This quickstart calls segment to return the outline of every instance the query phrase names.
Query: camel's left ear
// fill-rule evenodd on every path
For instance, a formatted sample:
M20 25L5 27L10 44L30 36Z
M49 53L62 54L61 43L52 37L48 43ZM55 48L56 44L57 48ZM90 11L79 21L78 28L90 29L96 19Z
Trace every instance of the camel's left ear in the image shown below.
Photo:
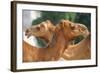
M55 25L49 20L46 20L47 26L47 27L51 27Z
M41 28L40 27L36 27L36 30L40 31Z
M42 22L39 27L41 31L41 29L47 29L47 25L46 22Z
M50 20L46 20L46 24L47 22L48 24L52 22Z

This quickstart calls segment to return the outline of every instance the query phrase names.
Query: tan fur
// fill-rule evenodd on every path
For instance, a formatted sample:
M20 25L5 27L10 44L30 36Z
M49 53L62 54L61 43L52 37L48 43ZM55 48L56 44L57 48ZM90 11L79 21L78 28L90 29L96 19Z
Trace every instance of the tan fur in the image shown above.
M68 20L61 20L60 23L62 27L62 29L64 33L68 33L67 36L68 38L69 36L69 40L72 40L73 37L77 37L81 35L85 36L83 35L87 36L89 33L87 27L82 24L76 23L74 23ZM67 28L68 31L66 31ZM70 27L70 28L69 29L69 27Z
M90 50L91 47L90 47L90 41L92 41L90 40L90 36L88 36L89 35L89 32L88 32L87 28L83 28L82 24L77 24L76 29L79 29L80 31L78 34L76 30L74 30L75 32L71 33L72 35L68 35L69 37L72 38L73 36L72 35L75 35L74 37L80 34L84 34L85 36L84 40L83 40L77 44L75 45L71 45L66 49L66 51L64 52L63 56L62 56L63 58L67 59L67 60L70 59L70 60L75 60L76 59L77 60L77 59L88 59L91 58L91 54L90 53L92 52ZM64 23L68 23L69 21L64 20L62 22L64 24ZM71 21L70 24L74 24ZM69 33L64 31L64 33ZM71 25L73 27L74 25ZM66 27L66 26L63 26L63 27ZM66 29L63 29L66 30ZM68 29L68 28L67 28ZM85 32L84 31L85 31ZM70 33L70 32L69 32ZM75 34L76 34L76 35ZM88 37L87 36L88 36Z
M23 62L28 62L33 61L31 62L36 61L50 61L55 60L53 61L59 60L59 59L62 55L64 52L66 48L64 47L67 47L70 41L74 38L80 35L79 30L81 28L77 28L77 25L71 24L67 22L68 23L64 22L64 24L62 20L61 23L60 23L56 26L52 40L50 41L48 46L45 48L39 48L31 46L31 45L24 41L23 44L23 51L24 49L23 54ZM65 33L68 32L70 33Z
M45 39L46 42L49 42L51 39L53 35L53 31L55 30L55 26L52 24L50 20L46 20L46 21L39 23L41 24L30 26L32 27L27 28L26 32L25 33L26 36L28 37L33 36L38 37L44 39Z
M53 25L53 23L52 24L50 20L48 20L41 23L40 24L34 26L32 26L26 30L26 32L25 33L28 38L29 36L35 36L35 37L38 37L45 40L48 43L51 39L52 38L53 32L54 31L56 26ZM74 23L68 20L63 20L61 22L70 23L72 25L72 28L78 28L79 30L77 32L79 32L78 34L82 35L83 36L86 37L89 33L88 29L87 29L87 27L84 25L83 24L79 24L79 23ZM73 24L78 25L75 27L73 26ZM75 30L76 31L76 30Z
M37 61L53 61L54 59L54 61L59 59L60 58L62 53L63 53L65 45L65 39L62 32L58 30L57 31L56 33L55 31L54 40L53 38L52 42L50 42L49 46L45 48L39 48L31 46L31 45L24 41L23 44L23 62ZM58 35L60 36L57 36Z
M76 37L80 35L85 35L83 34L87 35L88 33L87 29L84 25L77 23L73 23L67 20L61 20L59 25L57 26L55 26L49 21L44 22L41 24L35 26L31 26L33 27L31 28L26 29L29 31L27 32L26 33L27 37L29 35L33 35L37 37L41 38L47 41L48 42L50 42L51 39L54 31L55 31L55 27L58 27L59 29L59 26L64 30L62 30L65 34L64 33L65 38L68 38L65 40L69 40L69 41L73 39L75 38L73 37ZM33 46L31 47L30 44L27 43L25 46L26 50L27 48L26 49L27 46L30 47L31 49L35 47ZM67 57L70 58L67 56L66 55L68 52L67 50L67 53L65 52L63 56L61 57L65 57L63 58L67 59ZM78 47L82 45L78 45L76 46L75 44L72 48L73 48L73 49ZM47 27L42 27L39 25L43 25L43 26L47 25ZM69 51L70 46L69 48L68 46L69 54L71 51L70 49ZM77 52L78 54L78 50L77 51L73 51L75 54ZM65 33L71 33L69 34L65 35L67 34ZM67 47L68 43L68 41L66 45ZM50 36L45 36L45 35L49 35ZM80 56L82 57L81 54ZM39 29L41 30L38 30Z
M87 37L77 44L73 45L69 45L68 48L67 48L62 56L64 59L69 60L73 60L86 59L90 59L91 57L91 48L90 50L91 46L90 42L91 44L91 41L90 37L92 36L88 35Z

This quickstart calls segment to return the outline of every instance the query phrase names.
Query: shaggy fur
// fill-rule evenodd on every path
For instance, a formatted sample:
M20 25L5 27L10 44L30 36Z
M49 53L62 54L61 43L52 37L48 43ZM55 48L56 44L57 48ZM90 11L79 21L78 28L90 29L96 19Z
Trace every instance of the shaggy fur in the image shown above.
M41 22L43 23L35 26L33 26L31 27L26 30L26 36L30 36L34 35L35 36L43 39L47 41L47 43L50 42L52 37L55 30L55 27L63 29L62 32L63 30L64 34L69 33L71 34L64 35L66 41L71 40L76 37L80 35L84 35L84 33L86 37L88 33L88 32L87 28L83 25L78 23L73 23L67 20L61 20L59 25L55 26L48 20L44 22ZM66 44L66 48L67 48L64 54L63 55L59 54L60 55L64 58L66 59L80 59L76 57L78 55L74 55L75 53L79 55L78 51L79 50L83 47L79 47L84 44L86 43L84 41L83 43L78 45L77 43L77 46L75 45L68 46L68 49L67 46L69 42L67 43ZM31 49L34 50L31 48L34 48L36 52L36 47L32 46L26 42L24 40L23 44L24 42L24 48L25 48L28 50L30 47L30 49L31 50ZM24 54L23 56L28 58L25 58L23 59L26 59L26 60L23 61L26 62L28 60L32 60L30 59L28 59L29 58L32 57L31 58L33 57L27 55L25 56ZM74 48L78 48L79 49L75 51L74 52ZM90 55L86 54L85 58L88 58L86 57ZM72 57L74 58L71 57L72 52L74 56ZM82 57L84 56L80 55L81 58L84 58ZM70 56L69 58L68 53ZM52 51L54 51L56 53L53 49ZM45 36L48 35L50 36ZM29 48L28 48L25 47L29 47ZM44 51L46 50L45 48ZM83 54L85 53L84 51ZM55 57L57 58L56 55ZM57 36L59 36L58 34ZM31 53L32 51L30 51ZM69 54L70 52L71 54ZM50 60L52 60L51 58ZM40 61L39 59L38 61ZM33 53L32 54L33 56ZM60 56L59 57L60 59Z
M53 35L54 30L55 32L55 27L57 26L52 25L54 24L50 22L52 21L48 20L46 21L45 21L39 24L34 26L34 25L29 28L28 27L25 33L26 36L28 37L33 36L43 39L48 43L51 39ZM74 31L78 32L79 32L79 34L85 37L87 37L87 36L89 33L88 29L85 25L77 23L74 23L68 20L62 20L62 23L64 23L64 22L72 25L72 30L75 28L78 28L78 31L76 30ZM75 27L73 25L73 24L78 25ZM65 30L66 30L66 29L65 28Z
M27 43L24 41L23 44L23 51L24 49L23 54L23 62L36 61L53 61L54 59L54 61L59 59L61 56L64 50L66 41L65 42L65 38L62 31L61 30L61 29L56 28L55 32L54 33L54 34L52 41L48 44L50 45L45 48L39 48L31 46Z
M91 46L90 42L91 44L91 41L90 37L92 36L88 35L87 37L77 44L73 45L69 45L68 47L62 56L64 59L69 60L76 60L89 59L91 58L91 48L90 50Z
M27 28L27 29L25 33L25 34L29 39L30 36L34 36L42 39L46 39L44 40L48 43L51 39L53 35L53 31L55 30L55 26L52 24L50 20L46 20L46 21L39 23L41 24L30 26L32 27Z

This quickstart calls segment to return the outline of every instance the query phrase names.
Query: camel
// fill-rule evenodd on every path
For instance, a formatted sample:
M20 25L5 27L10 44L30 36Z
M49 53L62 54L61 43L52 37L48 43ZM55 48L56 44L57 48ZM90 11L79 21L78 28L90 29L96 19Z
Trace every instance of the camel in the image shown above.
M90 50L91 46L91 43L90 45L91 41L91 36L89 34L88 36L77 44L73 45L69 45L68 48L67 48L62 56L64 59L69 60L76 60L89 59L91 58L91 48Z
M69 47L67 47L66 51L64 53L62 56L63 58L68 60L69 59L69 60L77 60L77 59L79 60L79 59L90 59L91 58L91 50L90 50L91 47L90 47L91 46L90 43L92 43L90 42L90 37L92 36L90 34L88 30L86 30L87 28L84 29L84 28L82 28L80 30L82 32L82 31L85 31L85 32L81 33L83 34L86 35L84 36L85 37L84 40L82 40L82 41L75 45L71 45ZM77 28L80 28L80 26L79 26L80 24L77 24L78 26ZM65 32L65 33L68 33L68 32ZM72 36L69 36L69 37L72 37ZM69 32L69 33L71 33ZM66 29L65 30L66 30ZM86 31L85 30L86 30ZM80 54L81 53L81 54Z
M46 44L47 43L51 40L53 35L53 31L55 30L55 26L53 24L50 20L46 20L46 21L39 23L41 24L34 25L26 29L25 35L29 38L30 36L34 36L42 39L45 39Z
M24 41L23 44L23 62L27 62L42 61L55 61L59 59L64 50L65 44L65 39L62 32L61 31L57 31L54 35L52 42L50 43L48 47L44 48L39 48L32 46L31 47L29 43L28 45L28 43ZM60 37L57 36L58 34L59 36ZM60 42L62 43L59 43Z
M78 25L72 24L69 23L62 20L56 27L54 31L52 32L54 32L53 35L52 40L50 41L48 46L44 48L38 48L31 45L24 41L23 42L23 62L33 62L36 61L34 62L41 61L58 61L61 57L68 45L70 41L81 34L79 30L81 29L77 27L79 26Z
M34 26L34 25L26 29L25 35L29 38L30 36L34 36L45 40L47 44L51 39L53 34L53 30L54 31L56 26L54 26L52 22L49 20L47 20L39 24ZM79 31L81 32L83 37L87 37L87 36L89 33L88 29L84 24L74 23L70 21L66 20L63 20L69 22L67 23L78 25L79 28L81 28Z
M69 23L71 23L71 24L76 24L76 25L78 24L79 26L78 27L81 27L80 31L82 32L82 34L84 37L85 39L81 41L80 43L74 45L70 45L68 46L68 49L66 49L66 50L62 56L63 58L68 60L70 59L70 60L74 60L74 59L83 59L84 58L84 59L89 59L90 58L90 45L89 45L90 44L90 39L86 38L85 37L90 36L88 35L89 34L89 31L88 31L87 27L82 24L79 24L79 23L73 23L69 21ZM51 25L51 22L49 20L47 20L48 24L47 23L42 24L42 25L44 25L44 26L47 25L48 27L44 27L44 29L48 29L48 32L47 33L43 33L47 35L48 34L48 32L52 34L49 34L50 36L45 39L45 35L42 35L42 37L44 37L44 38L41 38L40 34L37 33L37 32L42 33L41 31L37 29L37 27L41 29L41 26L37 26L35 28L32 28L33 30L36 30L37 29L37 31L35 32L34 31L28 31L32 33L34 33L33 36L36 36L37 37L38 36L40 38L45 40L48 40L47 43L48 43L48 41L50 41L49 38L51 38L51 36L52 36L53 32L49 31L49 29L51 29L53 27L53 30L54 30L55 26L53 24ZM83 53L80 55L80 52L79 51L81 51ZM28 28L28 30L31 28ZM85 54L87 52L88 54ZM82 49L83 47L84 49ZM47 30L44 30L47 31ZM85 46L82 46L85 45ZM87 46L89 46L87 47ZM84 54L82 55L82 54ZM65 20L64 20L65 21ZM41 24L40 24L41 25ZM49 25L49 26L48 25ZM87 42L88 42L88 43ZM81 49L82 49L82 50ZM87 51L86 51L87 50ZM83 51L83 52L82 51ZM77 54L77 55L76 54ZM84 55L84 56L83 56Z

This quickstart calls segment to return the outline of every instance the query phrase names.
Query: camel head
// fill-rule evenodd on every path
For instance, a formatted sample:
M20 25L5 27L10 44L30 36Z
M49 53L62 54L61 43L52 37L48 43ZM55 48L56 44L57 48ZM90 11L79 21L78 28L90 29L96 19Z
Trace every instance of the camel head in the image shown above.
M61 20L59 24L57 25L60 26L65 36L65 38L71 40L75 38L76 37L80 36L80 35L84 36L88 35L89 32L86 26L82 24L74 23L68 20Z
M34 25L26 29L25 35L29 38L31 36L32 36L43 38L41 37L45 38L44 37L52 35L53 30L54 32L55 27L51 22L50 20L46 20L46 21L39 23L41 24L35 25Z

